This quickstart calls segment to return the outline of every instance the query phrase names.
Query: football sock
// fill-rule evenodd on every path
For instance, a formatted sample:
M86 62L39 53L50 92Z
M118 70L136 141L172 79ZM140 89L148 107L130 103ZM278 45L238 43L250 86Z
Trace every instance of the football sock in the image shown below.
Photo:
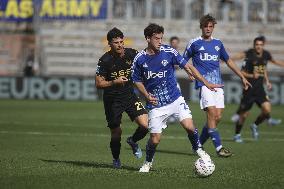
M238 121L235 126L235 134L240 134L241 130L243 126L243 124L240 124Z
M120 140L115 139L111 139L110 146L113 158L114 159L119 159L121 145Z
M209 136L207 123L206 123L203 128L200 136L200 142L202 146L207 140L210 136Z
M270 114L260 114L257 118L255 122L256 125L259 125L260 124L265 120L270 118Z
M199 147L200 145L198 144L200 144L198 132L197 128L195 128L193 132L188 133L188 138L190 141L192 145L192 149L196 151Z
M219 133L216 128L209 128L208 131L214 145L217 151L218 151L222 148L221 141Z
M132 137L133 142L135 143L140 140L144 138L147 134L148 133L148 129L146 129L143 127L138 127Z
M157 145L154 144L149 140L146 146L146 161L148 162L152 162L154 155L155 154Z

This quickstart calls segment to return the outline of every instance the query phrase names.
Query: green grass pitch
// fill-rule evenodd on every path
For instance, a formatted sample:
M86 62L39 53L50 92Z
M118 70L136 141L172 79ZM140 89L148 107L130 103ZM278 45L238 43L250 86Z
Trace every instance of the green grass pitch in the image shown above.
M20 100L0 100L0 188L49 188L102 188L107 189L130 188L134 189L143 188L208 188L212 189L229 188L284 188L284 124L270 127L265 123L260 126L260 141L252 141L249 125L254 119L259 111L255 106L252 110L242 133L245 141L242 145L232 142L234 127L230 120L231 115L236 109L237 105L227 105L219 129L224 145L234 152L234 156L226 159L218 158L210 139L204 146L206 150L211 156L217 168L211 177L205 178L199 178L193 175L193 164L197 157L192 152L184 130L177 124L170 125L165 131L155 157L153 171L147 174L138 173L138 169L144 161L145 150L142 159L135 159L130 148L124 140L135 130L136 126L124 115L122 128L123 132L121 153L122 169L114 170L111 165L112 161L109 145L109 131L106 125L102 102L81 102ZM206 116L199 108L197 104L190 104L195 124L200 130ZM284 106L273 106L272 116L284 120ZM147 137L138 143L144 151Z

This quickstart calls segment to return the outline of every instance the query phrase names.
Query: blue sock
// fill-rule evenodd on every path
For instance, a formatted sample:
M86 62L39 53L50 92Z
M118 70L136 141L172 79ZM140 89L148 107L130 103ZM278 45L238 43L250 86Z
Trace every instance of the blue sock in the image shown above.
M200 142L202 146L207 140L210 136L209 134L208 127L207 123L206 123L203 128L200 136Z
M199 137L197 127L196 129L195 127L194 132L188 133L188 138L190 141L192 145L192 149L196 151L199 147L200 145Z
M216 149L217 150L221 148L219 147L222 147L221 141L219 133L216 128L209 128L208 131L209 134Z
M152 162L154 155L155 154L157 145L153 144L151 144L153 143L149 140L146 146L146 161L148 162Z

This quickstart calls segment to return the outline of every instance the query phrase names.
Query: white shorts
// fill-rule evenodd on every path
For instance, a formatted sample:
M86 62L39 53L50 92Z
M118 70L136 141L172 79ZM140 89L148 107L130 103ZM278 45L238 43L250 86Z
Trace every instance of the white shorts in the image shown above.
M191 112L183 97L181 95L179 98L170 104L157 108L150 110L148 114L149 118L149 129L150 133L162 133L162 129L165 129L167 126L167 121L170 116L174 116L177 120L181 121L187 118L193 119L192 118Z
M211 106L215 106L217 108L223 108L225 107L224 102L224 92L222 88L214 88L218 91L215 91L217 92L209 90L206 86L202 86L200 89L200 105L201 109L204 109Z

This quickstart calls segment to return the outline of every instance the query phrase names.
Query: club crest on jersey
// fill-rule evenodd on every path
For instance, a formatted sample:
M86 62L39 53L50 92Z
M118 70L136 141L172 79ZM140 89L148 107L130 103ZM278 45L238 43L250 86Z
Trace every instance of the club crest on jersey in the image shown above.
M215 50L218 51L220 50L220 47L219 46L215 46Z
M126 60L126 63L130 65L132 64L132 61L130 60Z
M161 62L163 66L165 66L169 63L168 62L167 60L162 60L162 62Z

